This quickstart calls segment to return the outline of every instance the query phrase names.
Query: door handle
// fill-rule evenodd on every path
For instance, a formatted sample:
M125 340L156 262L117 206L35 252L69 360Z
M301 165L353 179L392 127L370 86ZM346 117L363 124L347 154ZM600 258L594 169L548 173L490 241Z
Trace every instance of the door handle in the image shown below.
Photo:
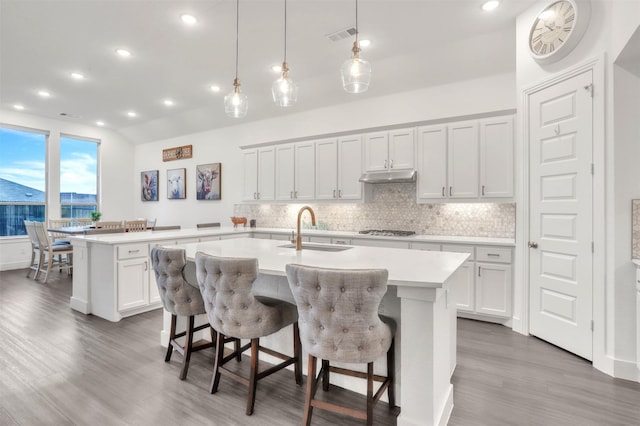
M538 244L535 242L528 242L528 247L531 248L536 249L538 248Z
M333 193L333 197L335 200L336 196L336 191L334 188Z

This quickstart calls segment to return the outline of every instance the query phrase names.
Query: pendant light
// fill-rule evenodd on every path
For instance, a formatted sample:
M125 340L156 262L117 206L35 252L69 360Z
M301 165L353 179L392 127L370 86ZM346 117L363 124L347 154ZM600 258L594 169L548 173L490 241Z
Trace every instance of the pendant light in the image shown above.
M236 55L234 87L231 93L227 94L224 99L225 112L229 117L238 118L242 118L246 116L248 108L248 97L240 91L240 81L238 78L238 63L239 41L239 0L236 0Z
M343 63L341 69L342 81L344 90L348 93L361 93L367 91L370 83L371 75L371 66L369 62L364 60L360 57L360 47L358 37L359 33L358 28L358 0L356 0L356 26L355 39L352 50L352 57Z
M288 77L289 70L286 57L287 51L287 0L285 0L284 17L284 59L282 65L281 76L272 85L272 94L274 102L281 107L287 107L296 103L298 94L298 86Z

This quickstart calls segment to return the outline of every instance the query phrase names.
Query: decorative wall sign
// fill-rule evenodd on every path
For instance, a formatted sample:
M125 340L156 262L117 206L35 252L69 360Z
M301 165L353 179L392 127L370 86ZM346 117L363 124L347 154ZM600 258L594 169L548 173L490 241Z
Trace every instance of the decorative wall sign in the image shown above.
M170 161L174 160L192 158L192 144L183 146L165 149L163 151L163 161Z
M173 169L167 170L167 199L186 199L186 168L180 168L178 169Z
M196 168L196 186L197 200L221 200L221 163L211 163L209 164L198 165Z
M145 171L141 172L141 197L142 201L158 201L158 170L153 170L151 171Z

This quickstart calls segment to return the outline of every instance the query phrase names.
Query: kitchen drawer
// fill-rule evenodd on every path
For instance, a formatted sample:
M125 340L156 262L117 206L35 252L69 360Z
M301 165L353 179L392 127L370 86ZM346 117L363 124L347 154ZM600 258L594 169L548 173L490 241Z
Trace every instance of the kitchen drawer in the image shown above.
M331 244L332 242L330 237L314 236L310 236L308 240L309 242L316 243L320 243Z
M466 260L474 260L474 247L472 246L458 245L442 245L442 251L446 252L450 252L469 253L470 257Z
M134 244L117 246L117 254L118 260L131 259L131 258L146 257L149 255L148 246L145 242L145 244Z
M412 242L411 245L411 249L423 250L428 251L439 251L442 249L441 248L440 244L433 243L419 242Z
M349 245L351 245L351 240L347 238L332 238L332 244Z
M498 247L477 247L477 254L476 258L478 261L482 261L504 263L512 263L512 251L510 248Z
M379 247L409 249L409 243L407 242L388 240L363 239L352 239L351 244L356 246Z

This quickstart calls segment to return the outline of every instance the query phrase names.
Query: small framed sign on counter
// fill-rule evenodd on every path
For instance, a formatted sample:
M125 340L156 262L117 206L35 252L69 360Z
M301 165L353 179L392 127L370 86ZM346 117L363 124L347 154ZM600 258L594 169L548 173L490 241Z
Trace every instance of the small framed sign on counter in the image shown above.
M163 162L181 159L185 159L192 158L192 145L184 145L186 146L175 147L173 148L163 149L162 156Z

